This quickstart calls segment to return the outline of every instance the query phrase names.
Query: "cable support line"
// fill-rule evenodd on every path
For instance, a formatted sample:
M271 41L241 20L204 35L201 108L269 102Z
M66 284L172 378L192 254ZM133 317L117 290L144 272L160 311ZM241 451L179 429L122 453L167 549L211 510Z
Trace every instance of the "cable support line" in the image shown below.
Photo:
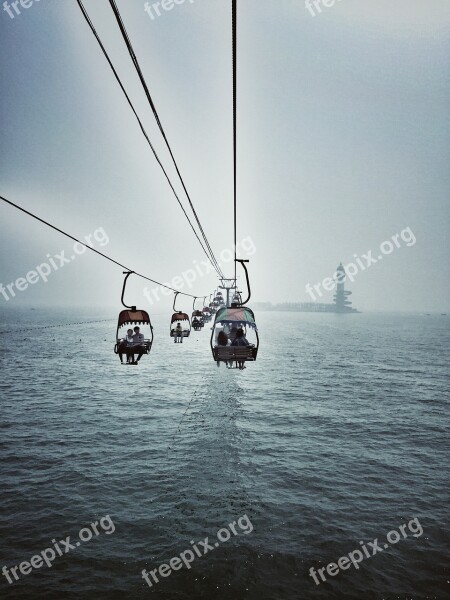
M232 52L233 74L233 174L234 196L234 256L235 260L234 265L234 277L236 281L237 265L236 259L237 257L237 0L232 0Z
M210 253L212 260L221 276L224 275L216 258L202 226L187 189L186 185L182 176L164 129L144 76L132 44L117 6L115 0L109 0L123 38L144 90L148 101L156 121L167 147L173 163L193 213L206 246Z
M170 179L168 174L163 165L153 145L135 108L126 90L98 33L83 4L82 0L77 0L80 9L83 15L99 45L128 103L150 148L168 183L181 209L204 252L219 276L223 273L218 266L217 261L213 260L202 242L189 217Z
M202 296L197 296L179 291L167 285L157 281L145 275L141 274L126 266L105 254L88 245L75 237L34 214L20 206L0 195L0 200L1 200L54 230L74 241L80 244L86 248L108 260L128 272L130 272L139 277L166 289L170 290L181 295L193 298L204 297Z
M29 332L53 328L66 327L77 325L92 324L116 321L116 318L112 319L107 319L86 321L78 322L66 323L54 325L40 326L29 328L25 331ZM9 330L4 330L0 331L0 335L13 333L16 332L17 334L17 329L13 329Z

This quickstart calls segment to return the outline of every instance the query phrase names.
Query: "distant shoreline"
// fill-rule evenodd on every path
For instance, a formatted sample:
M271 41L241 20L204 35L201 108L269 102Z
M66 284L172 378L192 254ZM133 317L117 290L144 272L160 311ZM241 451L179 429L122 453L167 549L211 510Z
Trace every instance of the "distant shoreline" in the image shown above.
M70 312L74 313L79 312L85 312L96 315L100 314L113 317L117 316L121 306L108 305L76 304L61 304L53 305L16 303L12 305L5 302L4 305L0 304L0 311L5 313L19 311L29 311L34 312L47 311ZM319 304L311 309L304 306L310 304L314 305L316 303L283 303L257 302L250 302L249 305L253 310L260 312L300 312L336 314L348 314L346 313L337 313L331 309L333 304ZM405 310L395 309L377 309L372 308L365 310L356 310L349 314L373 314L398 315L445 316L450 315L450 309L416 309ZM155 311L150 312L156 316L169 314L172 308L165 305L155 306Z
M350 308L346 310L337 310L336 305L332 304L308 302L306 303L289 303L273 304L269 302L259 302L252 305L253 310L262 311L295 312L331 313L340 314L361 314L361 312L354 308Z

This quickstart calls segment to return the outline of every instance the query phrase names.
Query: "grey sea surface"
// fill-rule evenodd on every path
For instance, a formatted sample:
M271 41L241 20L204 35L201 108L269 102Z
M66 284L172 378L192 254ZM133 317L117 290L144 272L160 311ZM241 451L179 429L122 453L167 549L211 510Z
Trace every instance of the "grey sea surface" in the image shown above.
M155 342L151 353L138 367L122 366L113 352L116 316L111 312L7 308L0 313L1 426L0 568L12 568L69 536L74 545L81 530L109 515L115 531L103 531L54 559L51 568L43 565L9 584L5 574L0 577L1 599L174 599L329 600L450 599L448 511L449 495L449 460L448 413L450 346L449 318L445 316L370 314L348 315L262 312L256 315L262 340L258 360L244 371L217 368L211 357L208 326L177 346L169 337L169 315L155 315ZM213 549L149 586L141 576L188 550L208 537ZM315 582L309 568L318 570L377 539L380 550L358 563ZM216 532L234 522L237 534L219 544ZM407 536L387 545L387 534L402 527ZM62 324L108 318L112 321L55 327Z

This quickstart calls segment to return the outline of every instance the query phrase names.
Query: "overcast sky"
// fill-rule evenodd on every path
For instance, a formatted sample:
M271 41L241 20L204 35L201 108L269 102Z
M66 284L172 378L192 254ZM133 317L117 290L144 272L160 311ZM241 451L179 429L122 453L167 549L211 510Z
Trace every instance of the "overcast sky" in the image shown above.
M255 301L311 301L305 288L333 275L338 262L366 265L369 250L378 261L358 271L349 287L359 309L443 311L449 310L449 209L450 3L446 0L340 0L332 7L308 10L302 0L239 0L238 164L238 240L246 240ZM101 230L108 236L95 247L130 267L164 283L202 265L204 255L173 196L75 0L26 0L20 15L0 10L1 116L0 193L79 238ZM231 276L233 266L226 259L232 246L232 191L231 0L189 0L153 18L145 12L143 0L117 0L159 113L196 208L215 254L224 256L223 269ZM122 270L90 252L71 261L8 300L0 294L0 306L39 305L120 305ZM72 243L1 202L0 281L5 286L61 252L73 257ZM85 0L85 4L174 182L176 178L107 0ZM185 290L200 296L210 293L218 283L212 274L204 274ZM143 294L144 282L136 279L130 283L130 302L151 306ZM385 243L382 262L380 245L405 230L391 250ZM317 300L332 302L332 292L324 292Z

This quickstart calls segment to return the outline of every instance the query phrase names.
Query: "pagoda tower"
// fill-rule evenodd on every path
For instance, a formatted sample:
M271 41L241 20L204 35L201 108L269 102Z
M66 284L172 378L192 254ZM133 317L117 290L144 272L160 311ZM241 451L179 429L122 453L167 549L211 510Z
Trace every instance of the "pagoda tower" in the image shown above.
M348 298L352 293L351 291L346 291L345 286L346 272L341 262L336 271L336 291L334 296L334 300L335 312L340 313L354 312L354 309L351 307L352 303Z

